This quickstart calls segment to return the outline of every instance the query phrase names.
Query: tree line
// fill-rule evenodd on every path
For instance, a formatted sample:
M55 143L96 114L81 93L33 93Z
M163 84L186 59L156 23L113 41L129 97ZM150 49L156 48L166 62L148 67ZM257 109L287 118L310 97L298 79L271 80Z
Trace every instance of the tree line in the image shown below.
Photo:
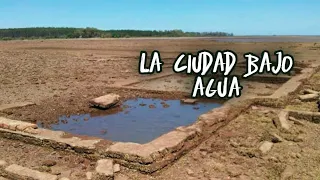
M18 28L0 29L0 39L4 40L19 39L42 39L65 38L118 38L141 37L199 37L222 36L233 36L233 33L219 32L185 32L181 30L167 30L163 31L151 30L99 30L101 29L86 27L88 28L72 28L64 27L66 28L46 27L36 27L32 28Z

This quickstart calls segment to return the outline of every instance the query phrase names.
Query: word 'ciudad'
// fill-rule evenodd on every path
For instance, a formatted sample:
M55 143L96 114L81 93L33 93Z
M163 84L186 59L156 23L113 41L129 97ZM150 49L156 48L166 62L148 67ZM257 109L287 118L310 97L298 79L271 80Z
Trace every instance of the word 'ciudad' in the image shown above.
M189 53L181 53L174 62L173 67L173 71L177 73L183 73L196 75L191 97L212 97L217 95L218 97L223 98L240 97L243 88L240 84L239 76L231 74L238 61L236 53L230 50L218 51L214 54L211 52L206 50L198 51L196 55ZM276 61L272 61L268 51L263 51L260 57L252 53L245 53L243 57L246 61L246 71L242 76L242 78L247 78L256 74L269 73L276 75L280 73L288 73L292 70L294 63L294 59L291 55L285 54L280 49L279 51L275 51ZM140 74L151 74L156 72L158 73L162 72L162 67L164 63L161 59L160 52L156 51L152 52L149 64L147 62L147 52L141 50L139 68ZM218 78L211 78L218 73L222 76Z

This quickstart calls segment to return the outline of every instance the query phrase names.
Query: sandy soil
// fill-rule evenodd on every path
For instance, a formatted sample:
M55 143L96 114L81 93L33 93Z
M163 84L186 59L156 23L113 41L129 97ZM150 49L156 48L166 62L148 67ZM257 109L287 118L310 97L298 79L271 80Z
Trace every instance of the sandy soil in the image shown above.
M81 156L61 151L57 151L55 150L33 145L27 145L21 142L5 139L1 139L0 144L0 159L4 160L10 164L17 164L32 169L57 175L60 177L68 177L72 179L86 179L86 172L94 170L96 162L82 157Z
M165 63L171 64L178 55L182 52L195 52L201 49L207 49L213 51L218 50L231 49L238 53L239 57L246 52L252 52L259 53L263 50L267 49L271 52L281 48L286 52L294 55L297 63L306 61L311 62L317 58L316 55L317 49L313 50L313 43L234 43L230 42L226 43L202 39L201 40L193 39L169 40L171 39L157 40L140 39L138 40L109 40L46 40L24 41L16 41L0 42L0 67L1 71L0 78L1 83L0 100L1 104L11 103L19 101L32 101L38 103L45 99L63 94L71 96L74 93L90 89L86 92L90 92L97 88L107 88L122 82L129 82L145 78L147 76L138 75L138 59L141 50L145 50L150 52L155 49L161 52L161 55ZM171 68L165 68L166 71L172 71ZM304 53L307 49L309 53Z
M166 77L149 81L141 81L157 75L142 76L138 74L138 58L141 50L151 51L156 50L160 51L164 62L170 66L176 56L183 52L195 52L202 49L207 49L212 51L219 50L231 49L240 55L246 52L252 52L259 53L263 50L273 51L281 49L295 57L296 65L311 64L319 60L320 46L314 43L300 43L296 42L288 43L254 43L216 42L210 39L107 39L105 40L45 40L0 42L0 105L18 102L36 102L34 106L5 110L0 115L20 120L35 122L39 120L43 122L55 122L60 115L83 113L93 113L97 110L88 108L87 103L89 99L111 92L115 92L121 95L123 100L136 97L158 97L166 99L179 99L188 95L188 80L179 80L179 76ZM318 151L320 143L315 140L320 130L318 126L304 121L304 126L295 125L289 132L283 132L274 127L272 120L276 110L261 108L257 110L252 110L240 116L189 153L165 169L152 175L144 175L131 170L126 170L117 176L127 176L133 179L278 179L287 173L295 179L316 179L320 177ZM73 179L84 179L84 173L94 166L93 162L76 156L14 141L1 139L0 146L0 159L38 169L43 168L41 164L44 157L55 160L58 164L51 168L71 169L76 175L68 175ZM261 82L244 82L246 95L270 95L281 85ZM270 140L270 133L276 133L286 140L275 144L270 152L266 155L261 154L257 149L263 140ZM320 90L318 74L306 84L316 90ZM165 68L163 73L171 73L172 68ZM153 91L129 90L125 88L135 88ZM315 106L310 104L307 109L311 109ZM162 92L167 91L182 91L180 92ZM49 171L47 167L41 171ZM133 85L124 85L139 82ZM73 163L78 161L82 163Z

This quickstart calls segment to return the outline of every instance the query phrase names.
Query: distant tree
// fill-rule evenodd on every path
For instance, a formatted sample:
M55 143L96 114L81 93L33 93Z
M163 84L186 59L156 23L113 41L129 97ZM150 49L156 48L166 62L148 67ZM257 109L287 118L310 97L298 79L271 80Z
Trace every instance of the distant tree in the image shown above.
M67 28L43 27L36 27L32 28L18 28L4 29L0 29L0 39L4 40L19 39L28 39L43 38L47 39L52 38L93 38L97 37L106 38L117 38L140 37L184 37L213 36L233 36L233 33L217 32L185 32L179 29L171 30L160 31L152 30L100 30L96 28L89 27L85 28L71 28L65 27Z

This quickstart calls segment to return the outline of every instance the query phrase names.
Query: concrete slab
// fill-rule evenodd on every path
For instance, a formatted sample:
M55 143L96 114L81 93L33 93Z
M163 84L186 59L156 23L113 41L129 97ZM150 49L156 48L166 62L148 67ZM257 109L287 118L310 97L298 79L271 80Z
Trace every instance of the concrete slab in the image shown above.
M39 127L35 124L30 123L16 120L9 119L4 117L0 117L0 128L9 129L15 131L23 131L27 129L28 128L35 129Z
M181 102L187 104L193 104L197 103L197 99L181 99Z
M288 120L289 116L289 112L287 111L281 110L283 111L280 111L279 115L278 115L281 128L288 130L290 129L291 125Z
M300 100L305 102L318 100L319 96L319 94L307 94L303 95L300 95L299 98Z
M288 95L288 94L296 91L302 84L302 80L310 78L314 73L315 71L315 69L311 68L306 68L301 71L301 74L298 75L293 77L285 83L271 95L274 98L279 98Z
M2 111L8 109L22 107L26 106L35 105L35 103L31 102L15 102L17 103L7 104L0 105L0 111Z
M112 94L109 94L102 96L99 97L91 100L89 101L89 105L93 107L98 107L103 109L107 109L117 104L120 100L120 96L116 94L110 93Z
M261 146L259 148L260 151L264 154L270 151L273 145L273 143L268 141L264 141L266 142L263 142Z
M4 170L8 173L8 176L18 180L19 179L40 180L56 180L59 178L55 175L53 175L46 173L41 172L24 167L14 164L13 164L9 166Z
M113 170L113 160L111 159L102 159L97 161L97 165L95 171L96 171L93 176L93 179L96 180L106 180L113 179L114 175Z

